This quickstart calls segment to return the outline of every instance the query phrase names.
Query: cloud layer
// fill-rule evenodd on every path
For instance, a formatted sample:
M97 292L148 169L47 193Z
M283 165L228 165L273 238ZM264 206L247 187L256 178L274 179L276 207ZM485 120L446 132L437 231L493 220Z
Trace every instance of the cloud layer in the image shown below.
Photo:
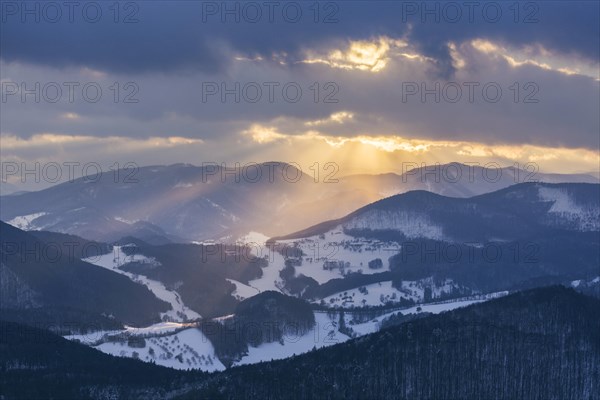
M181 2L119 3L117 9L98 2L101 15L94 23L96 5L61 11L61 15L37 2L17 3L17 9L3 6L0 40L2 92L1 153L4 159L68 158L55 146L76 146L85 157L107 158L98 150L117 143L129 158L138 158L141 163L195 162L216 154L224 161L244 159L263 161L265 157L293 158L296 148L305 148L304 159L327 156L348 163L348 170L357 171L394 169L392 156L410 156L425 160L476 158L507 162L539 160L552 170L596 170L600 133L598 2L541 2L509 3L483 2L471 8L455 2L329 2L312 4L301 2L274 2L270 10L261 2ZM375 168L371 159L347 161L359 148L382 161ZM570 158L577 154L584 155L567 167ZM43 155L42 144L56 149Z

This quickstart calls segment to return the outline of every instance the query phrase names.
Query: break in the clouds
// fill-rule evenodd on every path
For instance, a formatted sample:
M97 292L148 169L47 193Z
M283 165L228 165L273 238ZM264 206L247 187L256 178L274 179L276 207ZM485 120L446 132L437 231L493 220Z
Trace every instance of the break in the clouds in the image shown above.
M347 170L375 172L393 168L398 159L462 161L467 158L513 162L540 161L547 169L564 170L565 161L578 157L568 168L583 171L597 169L599 143L598 4L594 2L562 2L482 3L412 2L274 2L269 10L261 2L176 2L126 2L110 9L107 3L82 3L70 16L63 7L61 19L41 2L2 2L1 48L0 61L2 85L2 158L28 160L40 156L40 148L53 149L45 156L64 160L74 148L79 155L92 159L106 158L106 146L120 149L117 153L141 164L184 161L198 164L217 153L223 161L328 158L349 164ZM82 11L86 4L100 4L101 17L91 22L92 5L84 19ZM40 84L38 95L25 93ZM370 157L356 158L351 156L367 152ZM101 97L89 99L100 88ZM249 3L263 14L259 17Z
M272 54L284 52L297 59L301 59L303 49L331 41L379 36L404 37L413 42L420 52L433 59L445 75L454 69L448 43L484 37L518 46L536 43L551 51L581 57L597 63L600 44L598 36L598 4L594 2L449 2L370 1L332 2L265 2L155 1L149 2L125 2L119 6L93 2L83 2L70 6L58 3L58 7L47 7L41 2L3 2L2 46L4 60L29 62L60 67L76 65L114 72L169 71L187 69L218 73L232 61L227 54L228 49L269 58Z

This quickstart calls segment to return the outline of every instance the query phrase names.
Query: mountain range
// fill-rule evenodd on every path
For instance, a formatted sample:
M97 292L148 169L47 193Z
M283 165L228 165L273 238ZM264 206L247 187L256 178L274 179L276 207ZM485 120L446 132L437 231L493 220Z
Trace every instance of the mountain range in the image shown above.
M600 275L600 184L572 184L521 183L494 192L468 198L454 198L423 191L414 191L385 198L361 208L342 218L324 222L295 233L254 244L203 244L149 243L134 237L124 238L117 247L64 234L41 231L25 232L2 222L4 308L35 308L45 292L50 305L87 304L109 288L85 283L96 273L106 285L128 285L127 293L139 293L139 304L130 308L147 311L135 316L126 309L113 310L108 298L96 303L105 305L93 308L96 314L114 315L122 323L137 323L159 319L159 315L171 309L171 318L195 318L186 308L203 317L215 317L232 313L239 301L262 291L272 290L337 307L382 306L389 304L412 304L434 299L453 298L554 283L566 284L576 280L591 281ZM78 254L51 264L41 252L46 247L57 243L66 255L65 243L76 243L78 248L98 249L103 255L94 259L94 254ZM111 289L118 305L123 291ZM30 247L38 256L20 254ZM119 251L123 252L121 261L112 260ZM138 283L139 277L147 279L146 287ZM160 297L165 290L175 297ZM87 297L81 291L90 285Z
M17 392L35 397L108 398L112 397L211 398L395 398L429 398L518 397L595 399L599 348L594 347L598 302L563 286L597 297L600 284L600 185L588 176L543 176L547 182L522 182L526 170L502 169L503 179L465 179L452 174L460 164L410 170L403 175L347 176L335 184L318 183L298 170L296 183L282 177L293 167L279 164L268 166L274 177L251 182L237 179L230 169L221 180L220 170L181 165L141 168L136 182L115 183L109 175L94 183L84 178L40 191L1 196L0 225L0 324L8 331L0 347L0 368ZM28 332L53 341L47 350L26 339L20 343L13 332ZM88 366L77 368L49 358L54 350ZM197 368L217 374L166 372L152 363L179 369ZM112 363L133 378L111 375L107 368ZM105 355L96 352L145 361L144 367ZM70 374L56 384L47 383L59 370ZM560 387L553 384L555 370L567 373ZM550 365L522 378L520 369ZM299 386L287 378L299 371L305 376ZM31 375L31 369L41 365L49 374ZM488 173L474 167L472 175ZM425 376L437 383L427 386ZM35 391L36 383L47 392Z
M598 179L589 175L566 175L534 173L512 167L493 170L459 164L449 164L411 169L402 174L354 175L338 178L318 178L289 164L273 162L250 167L226 168L219 166L200 167L184 164L144 167L140 168L132 178L127 176L132 172L123 170L120 174L104 174L97 178L84 177L39 191L1 197L0 219L25 229L44 230L74 234L89 239L112 242L126 236L133 236L152 244L236 237L252 230L271 236L285 234L328 219L341 217L365 205L391 195L416 190L425 190L450 197L469 197L498 190L520 182L536 180L547 182L576 182L597 183Z

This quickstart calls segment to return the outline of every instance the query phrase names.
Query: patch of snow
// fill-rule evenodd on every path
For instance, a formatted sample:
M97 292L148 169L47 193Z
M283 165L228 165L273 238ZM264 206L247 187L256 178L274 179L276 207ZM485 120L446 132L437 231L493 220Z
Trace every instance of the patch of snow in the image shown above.
M296 267L296 274L303 274L316 280L320 285L332 279L343 278L344 274L351 273L373 274L387 270L389 257L400 252L400 247L397 243L383 242L373 239L358 238L344 234L341 227L331 231L321 237L313 236L301 239L285 240L277 243L299 247L305 254L302 261L302 265ZM383 263L383 268L377 269L369 269L368 263L377 258L381 259ZM325 262L343 262L344 268L324 269ZM282 269L284 264L280 264Z
M192 183L178 182L177 184L173 186L173 189L182 188L192 188L194 185Z
M373 274L387 270L388 258L400 251L400 247L397 243L383 242L373 239L356 238L343 233L340 226L338 229L327 233L324 237L314 236L301 239L294 239L278 241L277 246L282 249L284 245L297 247L303 251L302 264L295 267L296 275L302 274L316 280L320 285L332 279L343 278L345 274L352 273ZM275 249L265 246L269 237L256 232L252 232L236 241L240 244L247 244L251 249L252 254L258 257L267 259L269 265L263 269L263 276L249 282L249 285L256 288L260 291L272 290L281 291L282 282L279 273L285 266L285 257ZM379 257L385 263L382 269L370 269L367 263ZM344 268L324 268L325 262L342 262Z
M571 197L566 189L562 188L538 187L538 196L540 200L553 203L548 213L559 218L560 222L569 224L581 231L595 231L600 230L600 209L593 206L584 207L580 205Z
M115 335L124 332L123 330L104 330L100 331L94 331L83 334L65 335L64 338L68 340L77 341L83 344L91 346L97 343L102 341L106 336L111 335Z
M224 316L212 318L212 321L216 321L222 323L225 321L230 319L234 317L236 315L234 314L229 314Z
M436 285L431 277L416 281L402 281L402 285L401 289L394 288L391 281L386 281L362 286L331 295L323 299L325 306L334 307L348 307L379 306L391 303L396 303L400 302L402 298L416 302L424 302L424 296L425 288L430 288L434 299L443 295L451 293L453 289L459 287L450 280L446 280L442 285Z
M268 241L269 237L261 233L252 231L246 235L241 237L238 241L238 242L242 243L255 244L263 245Z
M94 347L103 352L114 356L136 358L142 361L155 363L163 366L181 370L194 369L211 372L225 370L224 366L215 355L213 345L198 328L189 328L173 334L155 337L145 337L145 347L130 347L126 341L106 342Z
M350 324L351 313L346 313L347 325L360 336L376 332L380 329L380 325L383 320L399 313L403 315L417 314L426 312L436 314L468 306L472 304L483 302L495 298L501 297L507 295L508 291L503 291L485 295L475 296L475 298L459 299L433 303L416 305L408 308L398 309L371 320L364 323L354 325Z
M125 330L128 334L137 336L142 335L154 334L154 335L167 333L176 331L191 325L189 323L169 322L161 322L145 327L139 328L126 326Z
M282 342L278 342L264 343L257 347L249 347L248 352L242 359L234 364L233 366L251 364L266 361L283 359L296 355L308 352L315 348L320 348L333 345L344 342L350 339L347 335L343 334L338 331L338 323L336 317L332 318L325 312L315 312L315 326L308 332L302 336L292 335L288 335L284 336Z
M581 211L566 190L557 188L543 187L543 186L538 188L538 194L539 198L543 201L549 201L554 202L549 211L549 212L556 213L572 213L576 212Z
M338 293L324 298L325 306L348 307L373 306L377 306L385 304L389 301L399 301L403 293L392 287L392 281L387 281L378 283L362 286L362 291L357 288Z
M258 289L235 280L231 279L225 279L236 286L236 289L232 292L232 296L240 301L258 294L260 292Z
M116 216L118 217L114 217L114 219L118 221L126 224L131 225L139 221L140 220L130 220L120 217Z
M600 282L600 276L590 280L583 279L575 280L570 283L571 287L576 288L582 286L587 286L595 284Z
M127 326L122 330L98 331L89 332L84 334L67 335L63 337L69 340L76 340L84 344L95 346L101 342L107 341L107 336L122 334L126 334L129 336L146 336L153 335L157 336L175 332L194 325L189 323L165 322L161 322L149 326L140 328Z
M43 227L35 226L34 221L40 217L49 214L45 212L38 212L40 213L35 213L22 216L17 216L6 223L22 230L39 230Z
M203 241L193 241L191 242L192 244L208 246L215 245L216 243L216 241L211 239Z
M353 218L349 221L343 224L344 229L366 229L375 231L380 230L393 230L403 233L408 239L417 238L426 238L438 240L443 240L445 237L441 227L434 224L426 214L412 212L379 210L370 210Z
M278 273L284 268L284 258L278 253L270 250L266 245L268 237L258 232L251 232L237 241L238 244L245 244L249 246L252 255L259 257L263 257L268 254L268 265L262 269L262 277L249 281L249 286L255 288L260 292L271 290L280 291L279 289L281 280Z

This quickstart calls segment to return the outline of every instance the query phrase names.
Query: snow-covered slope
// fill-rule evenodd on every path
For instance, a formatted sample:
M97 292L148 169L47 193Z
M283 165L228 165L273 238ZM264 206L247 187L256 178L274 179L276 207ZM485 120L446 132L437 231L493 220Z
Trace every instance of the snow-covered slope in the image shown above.
M315 348L319 348L341 343L349 339L348 336L338 331L338 322L334 316L321 312L315 312L315 326L308 332L301 336L295 336L287 335L279 342L264 343L257 347L249 347L248 354L235 363L234 366L240 365L251 364L266 361L281 359L308 352Z
M350 339L351 337L339 331L340 327L340 312L333 312L315 311L315 319L316 323L312 330L301 336L285 336L282 341L263 344L257 347L250 347L247 355L233 365L240 365L251 364L266 361L281 359L308 352L312 350L341 343ZM403 315L426 313L436 314L506 295L509 292L501 292L470 299L460 299L453 301L441 302L395 310L361 323L353 323L353 312L346 312L343 316L346 325L353 333L354 337L370 334L378 331L383 320L399 313Z
M167 302L171 305L172 309L162 314L162 319L168 321L182 321L193 320L201 318L199 314L187 307L182 301L179 295L176 291L168 289L164 284L158 281L152 280L144 276L127 272L119 268L124 265L131 262L150 264L157 264L156 260L148 258L140 254L127 255L122 249L124 246L114 246L111 253L91 257L83 260L96 265L124 275L128 277L133 281L145 285L158 298Z
M402 289L393 288L391 281L384 281L359 287L341 292L328 296L323 299L322 304L332 307L350 307L381 306L397 302L401 299L411 300L417 303L421 303L425 301L425 288L431 289L433 298L441 297L452 292L452 290L459 287L450 280L448 280L440 285L436 285L431 278L418 281L402 281Z
M136 358L146 362L153 362L159 365L176 369L198 369L211 372L226 369L215 355L213 346L207 338L196 328L190 328L171 335L145 338L141 343L134 346L129 345L127 341L119 342L107 342L94 347L99 350L116 356Z
M35 213L21 216L15 217L9 221L7 223L17 228L24 230L41 230L44 226L35 224L35 220L43 216L48 214L44 212Z
M213 346L200 330L194 327L189 327L185 324L169 323L161 323L144 328L128 328L122 331L93 332L83 335L77 335L65 336L70 340L75 340L93 347L105 353L116 356L133 358L175 369L198 369L210 372L226 369L215 355Z
M407 212L400 210L385 210L371 209L359 214L342 224L343 228L349 230L367 230L378 231L392 230L401 233L408 239L415 238L427 238L440 240L444 239L443 229L424 213Z
M268 257L269 266L263 269L263 277L250 281L250 286L260 291L273 290L281 290L282 281L279 273L285 266L285 250L277 251L285 246L291 246L301 250L304 254L301 258L301 265L296 267L296 273L312 278L319 283L325 283L332 279L343 278L345 274L360 271L364 274L372 274L382 271L378 269L369 269L368 262L378 258L386 259L400 250L396 243L378 241L380 240L356 238L343 233L342 228L338 227L323 237L317 235L297 240L292 239L279 241L275 248L267 244L268 237L255 232L242 238L240 242L252 244L251 248L254 255ZM326 269L324 267L327 262L333 263L342 262L339 266L328 265Z
M578 201L574 194L565 188L555 187L539 187L538 192L540 200L553 204L548 211L549 216L549 220L566 228L575 229L582 231L596 231L600 230L600 210L595 203L589 202Z

